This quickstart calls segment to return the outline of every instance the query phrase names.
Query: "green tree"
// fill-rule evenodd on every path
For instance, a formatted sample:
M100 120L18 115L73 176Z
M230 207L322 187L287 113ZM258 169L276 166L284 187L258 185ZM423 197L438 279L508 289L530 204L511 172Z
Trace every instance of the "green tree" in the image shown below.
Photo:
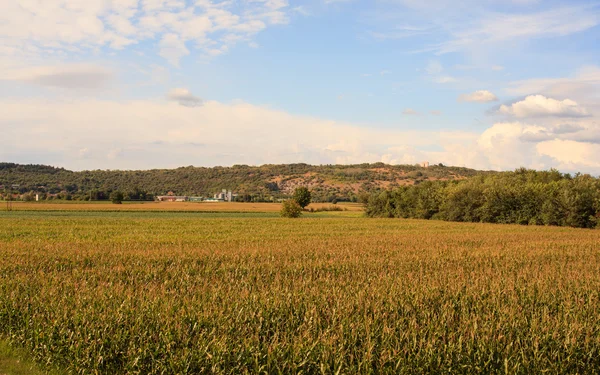
M295 189L292 199L303 209L310 204L311 200L311 194L309 190L305 187L299 187Z
M300 217L302 212L302 208L295 199L290 199L283 202L280 214L283 217L292 218L296 218Z
M114 191L110 194L110 198L113 204L121 204L124 198L124 194L120 191Z

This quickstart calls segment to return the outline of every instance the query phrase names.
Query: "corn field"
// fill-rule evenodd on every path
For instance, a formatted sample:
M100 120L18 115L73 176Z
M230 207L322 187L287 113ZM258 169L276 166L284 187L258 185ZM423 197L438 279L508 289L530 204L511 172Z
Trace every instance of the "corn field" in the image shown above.
M463 374L597 374L600 370L600 230L347 217L308 217L292 220L269 217L206 217L202 215L111 213L84 215L80 213L27 215L18 212L0 214L0 337L16 347L25 348L41 366L71 374L403 374L432 373Z

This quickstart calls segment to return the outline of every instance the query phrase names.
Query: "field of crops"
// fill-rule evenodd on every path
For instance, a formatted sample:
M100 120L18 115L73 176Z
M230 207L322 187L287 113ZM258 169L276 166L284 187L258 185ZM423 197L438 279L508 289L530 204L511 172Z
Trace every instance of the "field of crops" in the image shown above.
M252 203L230 202L126 202L123 204L114 204L105 201L97 202L60 201L56 203L40 202L11 202L11 211L82 211L95 212L99 211L114 212L229 212L235 212L239 213L250 212L279 212L281 208L281 204L277 203ZM339 209L347 211L358 212L363 210L362 204L342 202L336 205ZM327 203L312 203L306 209L320 209L332 207L334 205ZM7 211L7 207L6 202L0 202L0 211Z
M292 220L259 213L252 217L236 214L105 212L12 212L0 212L0 338L14 347L23 347L41 365L74 374L322 373L326 374L415 373L514 374L592 374L600 372L600 230L365 218L315 214Z

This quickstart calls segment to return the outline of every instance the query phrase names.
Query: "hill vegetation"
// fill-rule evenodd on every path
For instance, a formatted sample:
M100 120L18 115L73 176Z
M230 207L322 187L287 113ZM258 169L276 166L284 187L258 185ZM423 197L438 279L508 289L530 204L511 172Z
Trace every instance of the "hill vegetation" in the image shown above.
M322 165L316 166L305 164L271 165L256 166L236 165L229 167L183 167L175 169L157 169L141 171L97 170L76 172L44 165L22 165L10 163L0 163L0 192L10 189L15 193L24 194L24 200L33 199L31 192L41 193L43 199L108 200L112 191L123 191L127 200L152 200L153 196L166 194L170 191L177 195L210 196L224 188L239 193L238 199L245 201L270 201L289 197L297 187L304 186L310 189L314 201L359 201L361 194L437 180L459 180L484 173L471 169L438 165L427 168L411 165L387 165L382 163L349 165Z

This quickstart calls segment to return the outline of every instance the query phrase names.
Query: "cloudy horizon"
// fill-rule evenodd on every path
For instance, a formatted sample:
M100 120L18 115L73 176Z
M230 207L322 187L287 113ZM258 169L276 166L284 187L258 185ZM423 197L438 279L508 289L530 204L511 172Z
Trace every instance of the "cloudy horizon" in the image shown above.
M423 162L489 170L512 170L520 167L600 174L600 51L596 45L599 35L600 1L493 0L456 2L399 0L288 0L17 0L0 4L0 131L4 139L0 148L0 161L52 165L74 170L171 168L183 166L252 165L292 163L327 164L383 163L408 164Z

